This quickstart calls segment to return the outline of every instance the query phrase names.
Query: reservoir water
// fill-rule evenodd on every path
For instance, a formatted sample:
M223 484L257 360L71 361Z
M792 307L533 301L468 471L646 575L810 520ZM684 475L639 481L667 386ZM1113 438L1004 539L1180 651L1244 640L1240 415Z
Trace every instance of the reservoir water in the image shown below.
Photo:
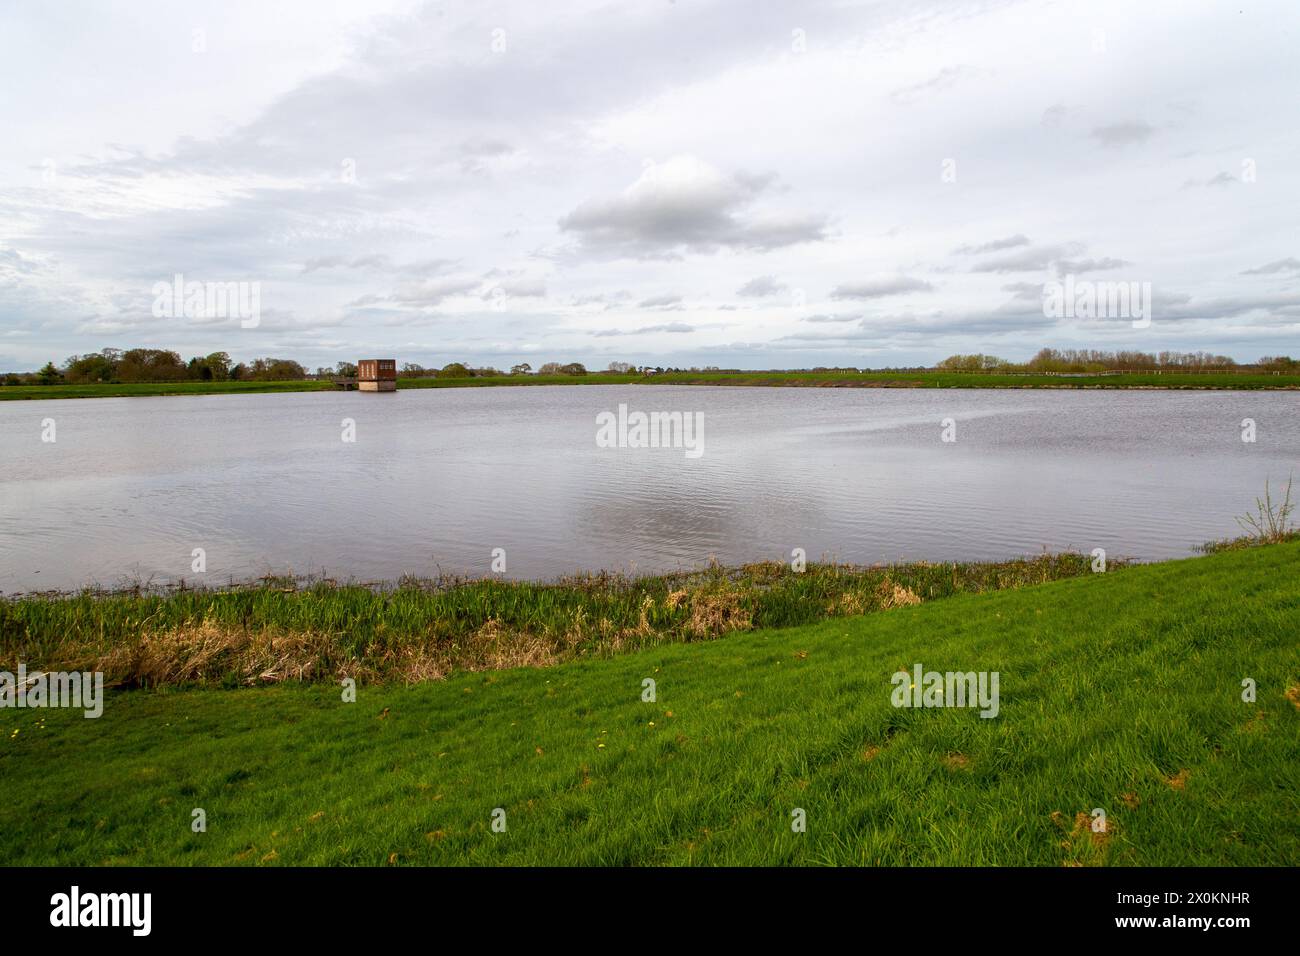
M274 572L372 581L448 572L487 575L496 549L503 549L508 577L546 579L588 569L641 573L765 559L789 560L793 549L846 562L991 559L1073 548L1150 560L1186 555L1207 540L1241 533L1233 517L1249 510L1269 479L1276 493L1300 467L1300 396L1290 392L843 389L610 385L405 390L387 395L336 392L0 402L0 590L7 593L148 581L215 585ZM702 450L597 446L597 416L627 408L702 416ZM195 550L202 549L206 571L194 573ZM1246 418L1254 422L1254 441L1242 441Z

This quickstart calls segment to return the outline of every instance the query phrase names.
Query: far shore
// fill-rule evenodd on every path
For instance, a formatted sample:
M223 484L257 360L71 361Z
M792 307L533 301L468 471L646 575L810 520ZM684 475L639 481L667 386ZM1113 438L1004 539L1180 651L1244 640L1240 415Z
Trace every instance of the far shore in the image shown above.
M758 387L865 388L1104 389L1185 390L1300 390L1300 374L1248 372L1144 372L1089 374L990 373L906 370L857 372L819 371L666 372L652 375L601 373L581 375L509 375L453 378L435 377L398 379L398 389L564 385L702 385ZM339 391L339 386L328 380L306 379L282 381L199 381L71 385L13 385L0 387L0 401L321 391Z

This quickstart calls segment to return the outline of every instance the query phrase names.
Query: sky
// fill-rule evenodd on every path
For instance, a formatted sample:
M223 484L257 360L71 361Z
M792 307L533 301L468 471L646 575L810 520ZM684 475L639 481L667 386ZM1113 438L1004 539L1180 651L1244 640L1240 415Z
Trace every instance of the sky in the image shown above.
M0 9L0 370L26 370L106 347L294 358L310 368L377 355L436 368L453 360L502 368L549 361L741 368L926 366L952 353L982 352L1021 361L1042 347L1224 352L1243 362L1300 349L1300 4L1282 2L1045 2L1038 0L753 3L718 0L532 3L294 0L59 2L8 0ZM1150 283L1150 323L1112 316L1056 316L1042 304L1048 283ZM159 285L238 282L257 291L258 315L159 307Z

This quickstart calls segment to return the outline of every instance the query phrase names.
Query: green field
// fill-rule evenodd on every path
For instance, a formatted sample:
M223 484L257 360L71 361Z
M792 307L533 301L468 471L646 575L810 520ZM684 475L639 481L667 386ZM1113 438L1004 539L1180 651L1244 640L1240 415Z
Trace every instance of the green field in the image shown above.
M1300 389L1300 374L1244 373L1220 372L1192 373L1175 372L1080 376L927 371L801 372L672 372L649 376L594 373L583 376L519 376L399 379L398 389L552 385L631 384L708 385L787 387L863 388L867 387L1110 389L1141 388L1178 389ZM90 385L17 385L0 387L0 400L79 398L334 390L330 382L306 380L269 382L192 382Z
M329 683L112 693L98 721L67 710L5 710L0 735L0 854L6 864L399 864L1300 865L1300 543L1293 542L945 599L795 627L764 629L547 667L465 673L415 685L361 683L351 704ZM998 671L1001 712L990 720L969 709L894 708L890 676L919 662L928 670ZM1107 813L1105 833L1088 826L1094 807ZM191 832L193 809L206 812L207 832ZM644 679L657 681L657 701L642 702ZM794 810L806 812L807 832L791 832ZM1257 684L1257 701L1242 701L1244 678ZM505 811L505 833L490 827L497 807Z

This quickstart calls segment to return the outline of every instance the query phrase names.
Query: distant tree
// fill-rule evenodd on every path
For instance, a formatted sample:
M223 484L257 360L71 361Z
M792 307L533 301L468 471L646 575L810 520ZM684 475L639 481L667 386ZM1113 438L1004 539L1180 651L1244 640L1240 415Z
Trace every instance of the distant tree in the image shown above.
M470 370L464 363L456 362L445 365L439 372L439 377L450 377L455 378L470 377Z
M611 361L607 367L607 372L618 374L626 374L634 369L629 363L621 361Z
M102 352L70 357L65 364L64 375L67 382L74 384L105 383L112 382L116 376L116 359L109 356L110 349Z
M531 364L524 362L512 366L510 374L513 375L525 375L531 373L532 369Z
M123 352L117 368L117 379L122 382L165 382L182 381L188 377L188 369L178 353L170 350L138 348Z
M267 358L255 360L248 368L247 377L257 381L285 381L306 379L307 375L306 369L295 361L287 359Z
M401 367L399 371L399 377L408 378L416 378L423 377L427 374L425 369L420 365L415 363L405 362Z
M62 384L63 380L63 375L56 367L52 361L51 361L41 368L37 374L37 380L39 384L44 385Z
M232 362L228 353L224 351L216 351L202 359L203 364L210 372L213 380L223 380L228 378Z
M1012 367L1010 363L998 357L982 354L963 355L959 354L950 356L936 364L936 368L948 371L986 371Z
M189 378L201 381L220 381L225 380L229 377L230 359L226 352L216 352L204 357L192 357L187 365L187 373Z
M561 365L557 362L547 362L538 369L538 375L547 376L556 375L561 373Z
M336 365L335 372L338 377L345 378L353 378L357 377L358 372L356 364L345 361L339 361Z
M580 363L574 362L561 366L559 370L561 374L573 376L583 376L588 374L585 366Z
M206 366L201 358L197 357L192 357L187 364L187 374L189 378L201 381L210 381L212 377L211 370Z
M239 363L231 367L228 378L232 381L239 381L248 379L249 375L249 370L247 365L243 363Z

